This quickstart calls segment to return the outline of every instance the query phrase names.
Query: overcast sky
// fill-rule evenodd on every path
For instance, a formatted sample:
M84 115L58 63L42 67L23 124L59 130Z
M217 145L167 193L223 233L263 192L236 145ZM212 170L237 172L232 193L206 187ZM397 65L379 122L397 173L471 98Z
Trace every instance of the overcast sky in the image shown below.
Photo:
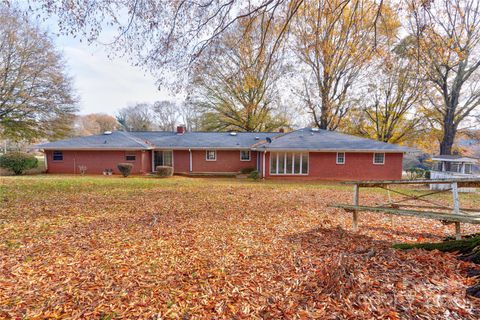
M168 93L158 91L155 80L148 72L130 65L125 58L110 59L107 55L106 49L99 45L88 45L77 40L66 36L53 37L57 47L63 54L67 62L69 74L73 77L75 90L80 99L79 107L81 114L104 112L113 115L118 109L137 102L152 102L158 100L171 99ZM55 29L53 22L51 22L48 29Z

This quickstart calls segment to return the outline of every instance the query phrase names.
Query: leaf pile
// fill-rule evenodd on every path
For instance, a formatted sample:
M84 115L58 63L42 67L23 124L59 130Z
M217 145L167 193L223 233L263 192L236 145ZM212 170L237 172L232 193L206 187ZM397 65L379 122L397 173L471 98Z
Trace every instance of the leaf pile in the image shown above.
M391 248L393 242L436 240L452 232L452 226L416 218L395 218L393 228L389 217L379 214L361 213L360 231L352 234L350 214L326 206L333 202L349 202L352 190L334 186L320 186L304 184L266 184L221 180L175 178L145 183L138 178L112 180L107 185L104 178L73 178L67 183L54 183L46 178L3 179L3 197L0 215L0 318L39 319L52 318L113 319L213 318L302 319L375 318L379 319L422 318L477 319L479 310L478 302L466 297L464 291L472 280L464 277L464 272L471 264L457 260L454 254L417 250L397 251ZM361 199L367 203L380 200L383 195L370 192ZM467 232L480 231L475 226L465 226Z

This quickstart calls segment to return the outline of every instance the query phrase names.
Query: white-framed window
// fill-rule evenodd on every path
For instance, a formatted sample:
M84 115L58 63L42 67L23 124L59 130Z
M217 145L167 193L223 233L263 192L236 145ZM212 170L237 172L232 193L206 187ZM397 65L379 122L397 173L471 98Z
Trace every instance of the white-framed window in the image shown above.
M128 161L136 161L136 155L133 153L127 153L125 156L125 160Z
M451 165L450 171L453 172L457 173L461 173L461 163L457 162L452 162Z
M53 161L63 161L63 152L61 151L54 151L53 154Z
M206 150L206 161L216 161L216 150Z
M385 153L374 153L373 156L373 164L382 165L385 163Z
M270 155L270 175L308 175L309 165L309 153L293 152L272 152Z
M336 155L336 164L343 164L341 165L345 164L345 153L343 152L338 152Z
M240 160L243 161L251 161L251 154L250 150L241 150L240 153Z
M472 164L468 163L465 163L464 166L464 173L467 174L471 174L472 172Z

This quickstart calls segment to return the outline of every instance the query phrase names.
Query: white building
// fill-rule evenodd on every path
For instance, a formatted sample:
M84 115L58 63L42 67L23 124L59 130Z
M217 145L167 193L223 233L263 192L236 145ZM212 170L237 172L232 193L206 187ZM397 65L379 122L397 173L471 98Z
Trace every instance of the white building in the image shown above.
M478 164L478 159L475 158L457 155L442 155L431 157L434 164L430 174L430 179L438 179L473 178L479 178L480 175L474 173L474 165ZM450 184L432 184L429 189L438 190L442 190L450 187ZM475 188L462 188L458 191L469 192L475 192Z

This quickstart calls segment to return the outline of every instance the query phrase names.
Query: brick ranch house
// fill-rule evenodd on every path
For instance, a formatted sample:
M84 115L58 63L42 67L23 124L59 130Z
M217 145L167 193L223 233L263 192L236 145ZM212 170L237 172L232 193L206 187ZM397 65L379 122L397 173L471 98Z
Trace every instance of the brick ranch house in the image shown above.
M133 163L133 174L143 174L154 172L156 167L160 165L173 166L175 174L234 174L245 168L252 168L259 171L261 178L342 180L357 179L400 179L402 174L402 164L403 154L409 150L400 146L334 132L309 128L301 129L286 133L244 132L187 132L181 125L175 132L106 132L105 134L74 138L42 144L37 146L45 152L47 173L63 173L74 174L79 173L79 166L85 166L88 174L100 174L107 169L113 169L113 173L118 173L117 164L124 162Z

